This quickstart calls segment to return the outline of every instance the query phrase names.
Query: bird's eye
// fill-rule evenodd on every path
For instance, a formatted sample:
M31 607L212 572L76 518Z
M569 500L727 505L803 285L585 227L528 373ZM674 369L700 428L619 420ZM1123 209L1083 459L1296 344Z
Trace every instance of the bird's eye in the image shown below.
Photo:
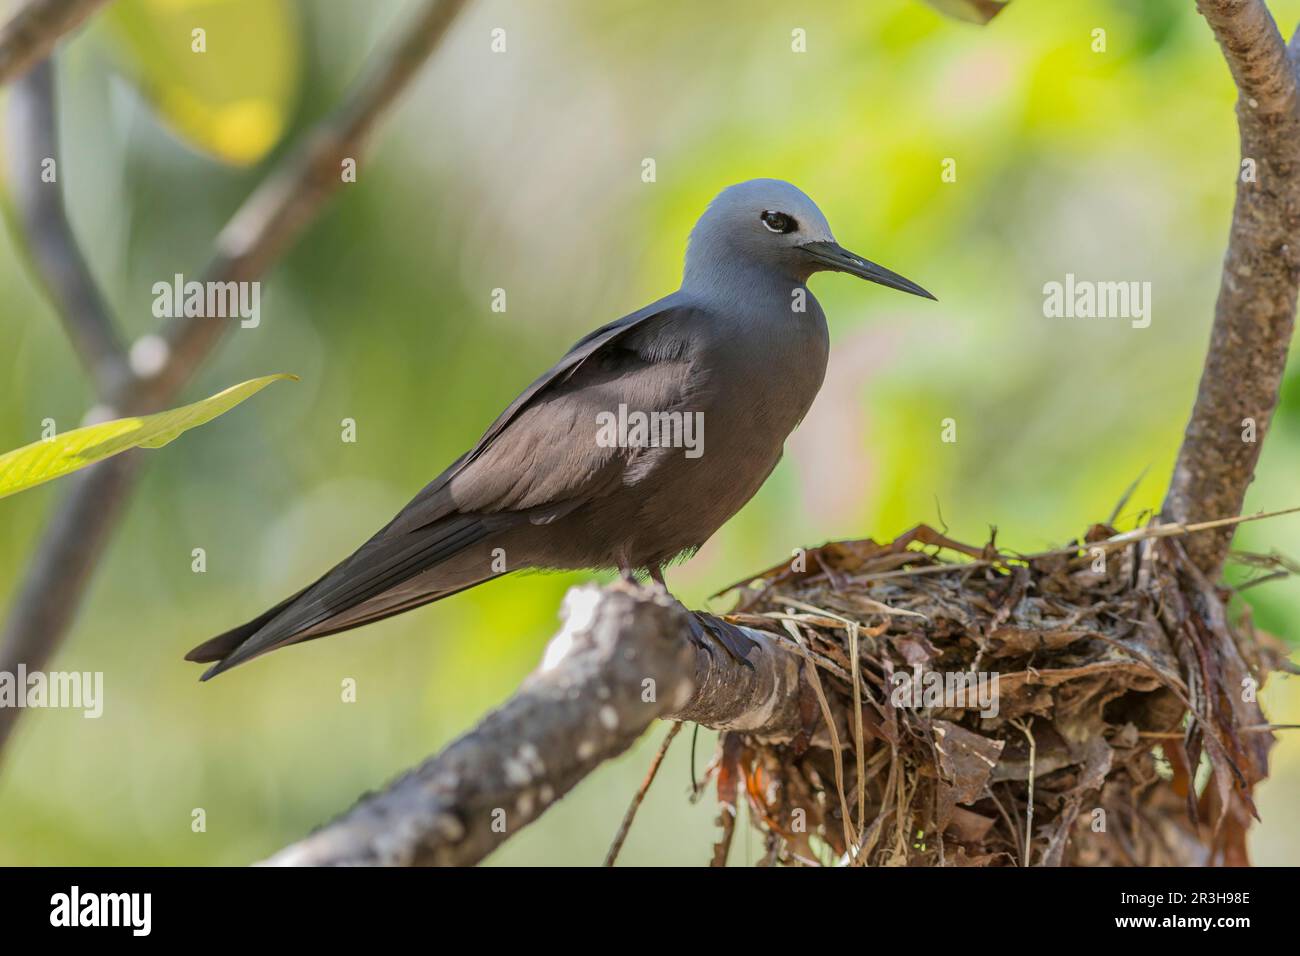
M768 209L761 214L760 218L766 228L775 233L789 233L797 229L797 224L793 218L786 214Z

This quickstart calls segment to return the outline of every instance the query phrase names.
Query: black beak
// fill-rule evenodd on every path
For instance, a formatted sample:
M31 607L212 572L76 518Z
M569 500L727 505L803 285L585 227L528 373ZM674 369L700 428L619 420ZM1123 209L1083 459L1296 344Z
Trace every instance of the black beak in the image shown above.
M837 243L828 241L807 242L799 247L824 268L849 274L898 290L937 301L935 297L923 288L898 274L849 252Z

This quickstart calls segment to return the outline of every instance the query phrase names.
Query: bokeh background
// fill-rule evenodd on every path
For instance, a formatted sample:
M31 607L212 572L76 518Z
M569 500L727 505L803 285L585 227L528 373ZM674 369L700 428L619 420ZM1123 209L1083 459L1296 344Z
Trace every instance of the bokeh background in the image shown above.
M829 538L894 536L923 521L980 544L995 524L1000 544L1028 551L1057 545L1107 517L1127 486L1145 473L1120 522L1127 528L1159 504L1196 386L1216 294L1238 160L1231 79L1208 29L1183 0L1016 1L986 28L946 19L918 2L475 1L322 216L263 282L261 327L234 330L185 397L279 370L300 375L150 456L147 473L54 668L105 672L107 702L99 721L60 710L28 711L0 767L0 864L244 864L273 852L464 731L536 666L565 591L587 575L512 577L361 631L279 652L201 687L183 652L302 586L367 537L476 437L515 394L583 333L675 288L692 221L722 186L757 175L788 178L819 202L843 244L933 289L938 305L830 274L811 283L830 318L833 347L826 387L756 499L668 580L685 602L703 607L714 590ZM122 0L60 51L62 179L74 227L123 326L133 338L153 329L151 284L203 268L214 235L292 136L331 108L377 42L411 10L394 2ZM0 239L0 449L34 441L45 417L73 426L93 398L59 325L8 232ZM664 729L656 727L633 751L599 771L490 861L513 864L599 863ZM627 864L700 864L709 858L715 802L688 803L690 734L680 736L623 850ZM1282 732L1252 842L1257 863L1300 863L1300 734ZM1044 318L1042 285L1065 277L1153 283L1153 323ZM1300 367L1292 371L1246 507L1271 510L1300 504ZM62 488L56 483L0 502L0 606L8 602ZM1300 641L1300 584L1283 581L1245 592L1260 627ZM1243 526L1238 546L1300 557L1300 515ZM1273 721L1300 722L1299 686L1276 678L1263 695ZM207 23L208 52L200 67L188 48L190 26ZM741 830L731 860L755 860L762 844ZM1300 1L1271 4L1285 32L1300 18ZM715 739L702 731L695 760L701 773ZM942 419L957 419L958 442L940 442ZM357 442L340 441L341 419L357 420ZM193 548L207 549L207 573L191 572ZM341 680L357 680L357 702L341 701ZM491 311L492 289L507 290L507 312ZM207 832L190 832L195 807L207 811ZM791 52L793 29L806 30L807 52ZM642 182L642 159L656 159L657 181ZM496 27L506 29L506 53L489 49ZM944 159L956 160L956 182L941 181Z

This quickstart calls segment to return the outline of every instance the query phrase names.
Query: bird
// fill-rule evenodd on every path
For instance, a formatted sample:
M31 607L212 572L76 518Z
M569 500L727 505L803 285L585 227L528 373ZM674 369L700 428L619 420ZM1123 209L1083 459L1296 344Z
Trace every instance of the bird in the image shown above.
M830 351L825 313L806 285L812 274L832 270L928 299L936 298L913 281L846 250L836 241L822 211L803 191L781 179L754 179L726 187L711 201L689 235L680 289L585 336L509 404L473 447L425 486L388 524L321 578L252 619L193 648L185 659L210 664L201 681L278 648L338 633L429 604L516 570L615 570L630 583L647 577L664 587L663 567L693 554L758 491L780 460L786 440L808 411L823 382Z

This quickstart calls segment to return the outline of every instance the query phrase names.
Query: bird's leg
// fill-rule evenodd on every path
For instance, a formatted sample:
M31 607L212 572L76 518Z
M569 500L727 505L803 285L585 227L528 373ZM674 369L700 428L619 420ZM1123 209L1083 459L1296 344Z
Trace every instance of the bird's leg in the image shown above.
M712 655L715 645L721 645L726 652L742 664L752 669L753 665L745 658L750 647L755 643L734 626L710 615L702 615L687 609L688 635L693 643ZM651 579L669 594L660 564L651 564L644 568ZM618 566L621 579L628 584L637 584L634 571L626 559L619 559Z
M693 643L702 648L712 655L715 643L720 645L740 663L752 669L753 665L747 659L748 650L755 642L734 626L710 615L702 615L687 609L688 615L689 636ZM661 565L652 563L645 568L651 579L662 587L668 592Z

